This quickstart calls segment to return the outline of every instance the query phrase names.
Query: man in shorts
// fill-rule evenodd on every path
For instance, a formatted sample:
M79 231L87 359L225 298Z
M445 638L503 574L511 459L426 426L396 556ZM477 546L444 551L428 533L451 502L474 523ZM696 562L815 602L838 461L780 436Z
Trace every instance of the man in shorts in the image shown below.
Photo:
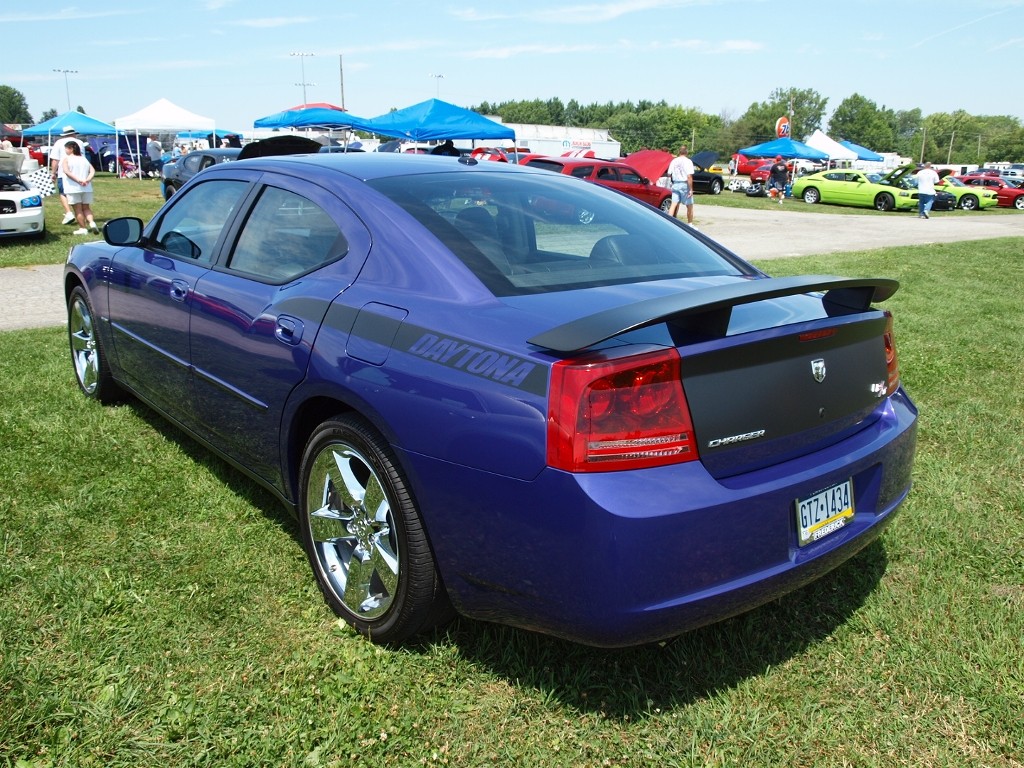
M769 195L781 205L785 197L785 189L788 183L788 168L781 156L777 156L770 169L769 176Z
M678 155L669 163L668 172L671 182L671 204L669 215L676 218L680 204L686 206L687 216L687 224L693 227L693 181L694 165L688 156L688 149L686 145L682 145L679 150Z

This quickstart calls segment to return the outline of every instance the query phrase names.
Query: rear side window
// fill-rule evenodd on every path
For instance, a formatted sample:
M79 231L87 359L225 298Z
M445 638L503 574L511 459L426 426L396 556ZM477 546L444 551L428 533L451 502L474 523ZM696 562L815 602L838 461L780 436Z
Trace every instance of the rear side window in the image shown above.
M348 249L347 241L334 221L319 205L291 191L269 186L262 190L240 233L228 266L230 270L242 272L273 283L286 282L345 255Z
M457 172L381 178L367 182L410 214L456 255L495 295L516 295L567 290L592 286L697 276L753 274L749 268L712 250L662 214L626 196L593 184L584 184L560 174L511 172L495 173Z

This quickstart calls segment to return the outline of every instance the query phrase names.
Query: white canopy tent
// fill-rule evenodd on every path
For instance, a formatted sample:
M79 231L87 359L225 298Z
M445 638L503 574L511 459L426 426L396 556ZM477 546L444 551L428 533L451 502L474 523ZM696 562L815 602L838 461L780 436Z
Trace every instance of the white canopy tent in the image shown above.
M189 111L173 103L167 99L161 98L141 110L113 121L119 133L135 132L136 138L136 147L139 147L139 132L175 132L196 130L215 132L215 120Z
M854 161L858 158L857 153L832 139L818 128L804 143L828 155L830 160Z
M198 130L213 131L215 127L214 119L193 113L163 98L136 112L114 120L114 125L121 131L163 131Z

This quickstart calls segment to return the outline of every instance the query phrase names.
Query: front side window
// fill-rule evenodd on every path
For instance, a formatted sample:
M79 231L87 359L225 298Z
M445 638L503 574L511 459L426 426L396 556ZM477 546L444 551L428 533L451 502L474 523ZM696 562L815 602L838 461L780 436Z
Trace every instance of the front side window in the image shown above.
M171 255L202 263L212 263L215 246L225 226L234 214L239 203L248 190L248 182L233 180L214 180L194 186L185 194L175 197L175 203L163 217L153 238L161 249Z

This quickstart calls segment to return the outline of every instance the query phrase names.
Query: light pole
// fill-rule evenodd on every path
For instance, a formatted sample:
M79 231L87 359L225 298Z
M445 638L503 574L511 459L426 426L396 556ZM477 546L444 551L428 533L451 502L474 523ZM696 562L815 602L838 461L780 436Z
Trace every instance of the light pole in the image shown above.
M430 74L429 76L435 79L436 87L436 97L439 98L439 94L440 80L444 78L444 74Z
M300 61L302 77L302 82L297 84L301 86L303 90L303 106L307 105L306 85L316 85L314 84L310 84L306 82L304 70L304 57L311 57L315 54L306 52L292 52L289 56L299 57Z
M56 68L52 70L57 73L61 73L64 75L66 90L68 112L71 112L70 92L69 94L68 74L77 74L78 70L64 69L58 69Z

